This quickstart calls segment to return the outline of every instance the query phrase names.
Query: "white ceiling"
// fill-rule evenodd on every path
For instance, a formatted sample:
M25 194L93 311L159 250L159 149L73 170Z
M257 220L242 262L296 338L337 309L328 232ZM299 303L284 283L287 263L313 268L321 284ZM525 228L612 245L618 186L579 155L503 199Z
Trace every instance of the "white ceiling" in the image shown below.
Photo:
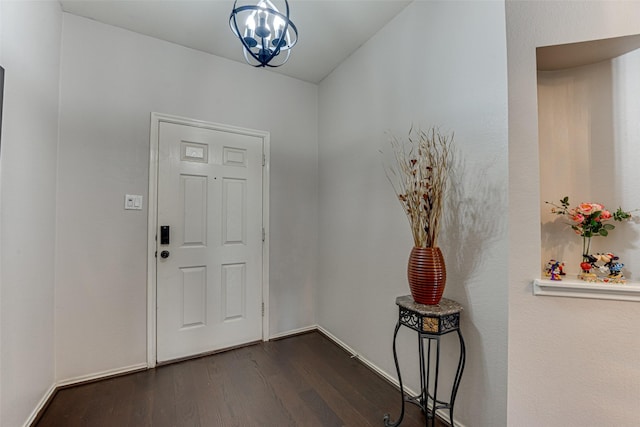
M62 9L67 12L219 56L244 63L240 42L231 32L228 21L234 0L61 0ZM398 0L289 0L291 19L299 30L299 39L288 62L281 67L270 70L317 84L338 65L408 5L410 1ZM279 8L282 3L278 0L275 4ZM385 56L381 52L381 61Z

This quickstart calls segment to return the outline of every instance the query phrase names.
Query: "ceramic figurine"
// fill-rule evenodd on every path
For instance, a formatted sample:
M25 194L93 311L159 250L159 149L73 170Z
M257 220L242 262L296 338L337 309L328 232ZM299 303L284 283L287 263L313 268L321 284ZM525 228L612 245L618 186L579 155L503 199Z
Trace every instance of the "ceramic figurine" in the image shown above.
M613 253L598 253L585 256L585 261L581 264L582 272L578 277L583 280L591 282L601 281L607 283L627 283L622 271L624 264L619 261L619 257L614 255ZM591 272L592 268L594 272ZM599 275L595 273L601 273Z
M545 276L554 281L561 281L564 274L565 276L564 269L564 263L553 259L550 259L545 268Z

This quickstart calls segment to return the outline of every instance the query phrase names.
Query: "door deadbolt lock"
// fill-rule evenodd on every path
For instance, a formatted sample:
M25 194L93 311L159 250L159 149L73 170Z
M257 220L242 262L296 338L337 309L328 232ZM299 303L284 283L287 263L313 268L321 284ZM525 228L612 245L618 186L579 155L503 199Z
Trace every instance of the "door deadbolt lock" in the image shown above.
M161 258L165 259L169 257L170 253L169 251L165 250L163 250L160 254Z
M168 226L161 226L160 229L160 244L162 245L166 245L170 244L170 227Z

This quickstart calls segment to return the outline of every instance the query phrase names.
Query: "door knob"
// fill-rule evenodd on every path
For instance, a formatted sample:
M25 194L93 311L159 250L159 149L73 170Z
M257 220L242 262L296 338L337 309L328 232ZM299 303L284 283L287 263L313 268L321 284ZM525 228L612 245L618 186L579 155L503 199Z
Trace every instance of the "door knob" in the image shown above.
M169 257L170 253L169 251L165 250L163 250L160 254L161 258L164 258L165 259Z

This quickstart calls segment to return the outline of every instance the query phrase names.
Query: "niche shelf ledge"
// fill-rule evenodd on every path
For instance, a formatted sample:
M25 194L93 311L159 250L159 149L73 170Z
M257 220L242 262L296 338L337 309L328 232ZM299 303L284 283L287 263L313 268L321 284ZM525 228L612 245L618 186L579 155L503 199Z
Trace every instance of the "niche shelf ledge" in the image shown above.
M624 284L591 283L578 280L571 280L553 281L546 279L535 279L533 282L533 294L537 296L549 296L611 300L634 301L640 302L640 282L628 282Z

